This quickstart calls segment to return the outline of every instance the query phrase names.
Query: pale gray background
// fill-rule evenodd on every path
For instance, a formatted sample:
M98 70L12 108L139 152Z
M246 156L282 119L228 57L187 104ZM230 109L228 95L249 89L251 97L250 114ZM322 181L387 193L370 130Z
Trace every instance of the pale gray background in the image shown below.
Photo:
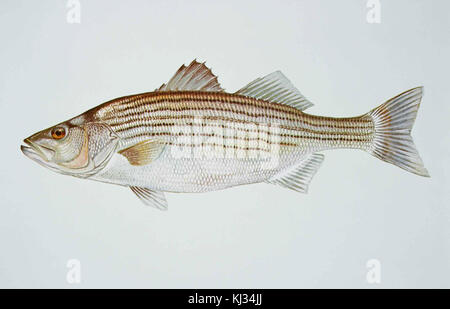
M448 1L381 1L381 24L368 24L366 1L81 1L81 24L67 24L66 1L2 1L0 5L0 94L2 150L0 212L0 287L46 287L263 288L338 287L377 288L450 287L449 210L449 103L450 6ZM279 69L316 105L308 112L331 116L348 116L362 114L400 92L419 85L425 85L425 96L413 132L413 137L432 178L421 178L355 150L327 151L325 162L313 181L308 196L264 183L203 194L168 194L169 211L164 213L145 206L126 188L62 176L45 169L25 157L19 149L22 139L37 131L78 114L107 100L120 96L153 90L169 79L179 66L195 58L208 62L227 91L233 91L255 78ZM81 261L82 281L78 286L66 283L66 262L72 257ZM380 260L382 280L378 286L366 283L366 262L373 258Z

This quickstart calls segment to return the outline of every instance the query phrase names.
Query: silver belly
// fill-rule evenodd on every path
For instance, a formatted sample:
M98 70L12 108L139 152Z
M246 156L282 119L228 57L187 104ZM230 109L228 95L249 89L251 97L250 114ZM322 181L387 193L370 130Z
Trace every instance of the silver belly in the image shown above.
M301 151L295 151L288 154L282 154L276 157L254 158L201 157L197 158L174 158L168 146L155 161L144 166L132 166L124 156L118 154L114 154L107 166L97 174L90 177L89 179L126 186L134 186L145 187L153 190L169 192L203 192L223 189L239 185L263 182L298 162L306 154Z

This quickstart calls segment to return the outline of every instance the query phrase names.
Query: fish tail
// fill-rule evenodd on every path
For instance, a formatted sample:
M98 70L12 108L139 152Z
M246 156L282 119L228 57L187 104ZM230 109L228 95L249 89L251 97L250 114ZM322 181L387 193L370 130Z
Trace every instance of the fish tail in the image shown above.
M374 133L373 140L367 151L378 158L415 174L426 177L430 177L428 172L421 159L410 134L413 127L423 94L423 87L417 87L404 92L391 99L366 114L372 118L374 125Z

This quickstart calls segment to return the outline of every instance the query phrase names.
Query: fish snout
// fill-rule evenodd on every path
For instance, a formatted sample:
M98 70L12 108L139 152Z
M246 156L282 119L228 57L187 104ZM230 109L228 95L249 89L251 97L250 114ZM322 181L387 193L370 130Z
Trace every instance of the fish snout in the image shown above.
M33 141L33 136L26 138L22 142L27 145L21 145L21 151L28 157L35 160L39 157L43 160L47 162L51 160L53 157L55 153L55 151L47 147L42 145L37 142Z

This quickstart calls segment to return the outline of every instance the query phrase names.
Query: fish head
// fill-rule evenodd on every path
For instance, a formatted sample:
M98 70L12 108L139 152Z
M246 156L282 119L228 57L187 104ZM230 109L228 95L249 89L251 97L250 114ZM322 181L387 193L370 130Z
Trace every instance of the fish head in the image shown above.
M22 152L29 158L43 166L58 173L70 175L84 178L95 174L106 166L109 160L115 152L120 138L115 133L108 125L102 123L86 121L82 115L38 132L23 140L25 144L21 146Z

